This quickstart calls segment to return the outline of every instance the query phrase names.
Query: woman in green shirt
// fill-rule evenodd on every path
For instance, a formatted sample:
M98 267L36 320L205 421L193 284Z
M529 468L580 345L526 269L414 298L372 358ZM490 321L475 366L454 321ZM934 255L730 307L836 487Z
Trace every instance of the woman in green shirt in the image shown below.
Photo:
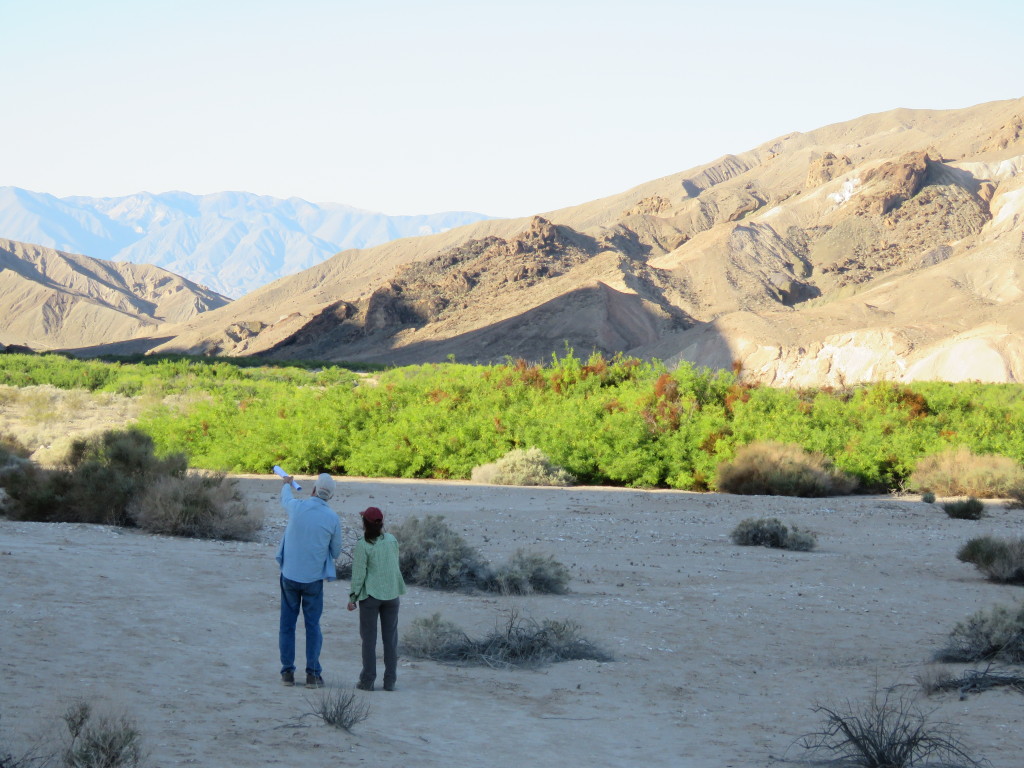
M376 675L376 654L377 624L380 623L385 665L383 685L385 691L394 691L397 673L397 657L399 596L405 593L405 585L399 566L399 544L392 534L383 532L383 513L376 507L369 507L361 513L365 536L357 542L354 549L351 587L347 609L352 612L358 604L360 612L360 635L362 643L362 670L356 688L372 692Z

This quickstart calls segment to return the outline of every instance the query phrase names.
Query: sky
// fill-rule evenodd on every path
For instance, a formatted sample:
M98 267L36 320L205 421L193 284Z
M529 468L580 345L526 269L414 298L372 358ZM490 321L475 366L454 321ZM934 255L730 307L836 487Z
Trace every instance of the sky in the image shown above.
M391 214L422 214L461 209L497 216L525 216L593 200L760 145L780 136L899 107L947 109L1024 96L1024 4L1021 0L827 1L679 0L567 1L338 0L0 0L0 184L58 195L112 196L176 190L199 194L230 190L348 205Z

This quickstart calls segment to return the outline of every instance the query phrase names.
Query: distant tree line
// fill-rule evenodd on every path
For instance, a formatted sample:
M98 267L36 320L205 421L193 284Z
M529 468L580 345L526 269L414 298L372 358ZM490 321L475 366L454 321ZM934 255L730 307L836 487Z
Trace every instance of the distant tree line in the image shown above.
M684 365L670 371L661 363L620 356L609 359L597 354L583 360L569 350L543 366L516 359L493 365L431 364L379 370L368 376L340 366L187 358L106 361L69 359L58 355L0 355L0 384L23 386L39 384L148 397L152 403L137 425L152 437L159 454L184 453L192 467L235 472L266 472L276 463L298 473L326 471L358 476L468 479L476 466L495 461L513 449L537 448L581 483L714 491L718 465L734 460L738 448L761 440L793 444L828 457L837 469L856 477L862 490L900 489L921 459L961 445L978 454L993 454L1024 462L1024 400L1021 385L927 382L906 385L884 382L841 388L780 389L746 384L732 373Z

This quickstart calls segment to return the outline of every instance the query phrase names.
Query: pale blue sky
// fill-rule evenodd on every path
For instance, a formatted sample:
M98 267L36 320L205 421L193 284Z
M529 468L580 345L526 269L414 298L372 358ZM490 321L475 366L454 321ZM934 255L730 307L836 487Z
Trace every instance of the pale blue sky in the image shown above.
M347 204L393 214L472 210L502 216L527 215L599 198L782 135L897 107L954 108L1024 95L1024 0L830 2L726 0L704 3L633 0L626 2L505 2L297 0L0 0L0 183L54 194L108 196L177 189L198 193L232 190Z

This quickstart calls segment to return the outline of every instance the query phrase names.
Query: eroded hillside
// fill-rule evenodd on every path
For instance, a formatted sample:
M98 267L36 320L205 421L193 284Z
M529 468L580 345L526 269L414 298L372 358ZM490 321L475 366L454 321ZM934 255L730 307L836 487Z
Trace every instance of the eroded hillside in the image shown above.
M227 298L157 267L105 261L8 240L0 240L0 343L24 345L37 349L90 346L104 341L125 339L155 331L163 325L182 323L206 311L227 305Z

